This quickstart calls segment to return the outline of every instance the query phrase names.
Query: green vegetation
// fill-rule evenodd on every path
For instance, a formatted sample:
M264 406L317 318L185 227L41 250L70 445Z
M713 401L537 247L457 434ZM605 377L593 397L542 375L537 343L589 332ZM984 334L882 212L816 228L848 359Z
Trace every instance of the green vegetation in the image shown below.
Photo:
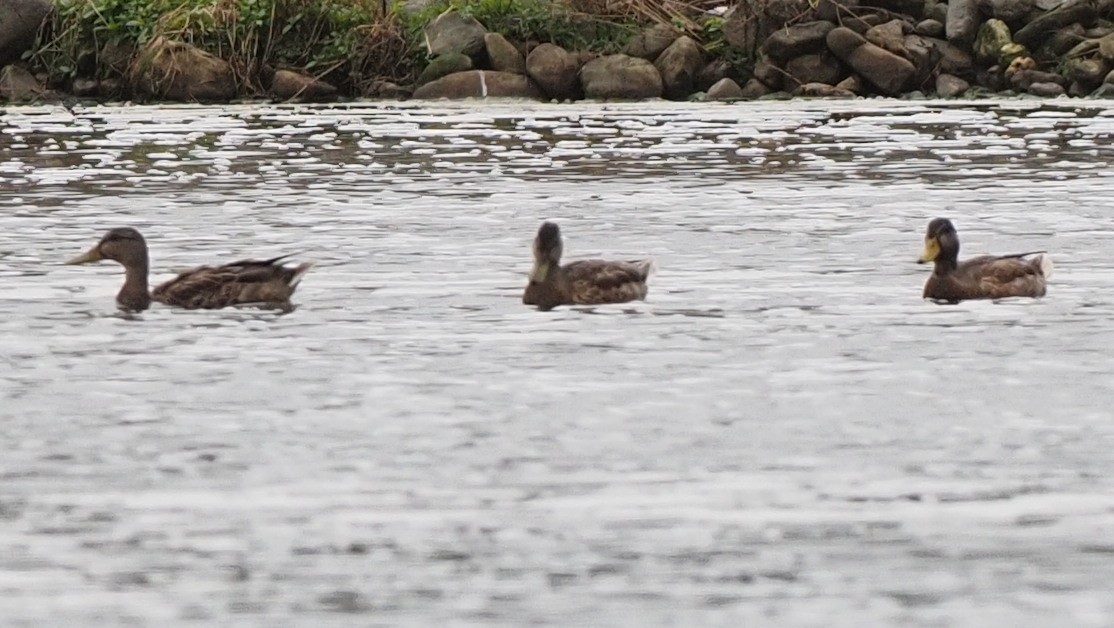
M385 80L408 84L427 61L422 43L422 26L450 7L473 16L489 30L519 42L552 42L570 50L617 51L641 25L657 21L668 21L699 37L703 25L683 16L677 7L693 9L694 0L627 0L626 4L596 0L437 0L415 12L404 9L401 0L56 0L54 16L28 59L35 68L48 74L50 85L64 88L77 78L105 79L129 77L142 47L159 35L191 44L231 62L242 94L260 93L268 68L295 68L327 80L348 93L361 93L372 83ZM714 26L709 30L713 46L718 34Z

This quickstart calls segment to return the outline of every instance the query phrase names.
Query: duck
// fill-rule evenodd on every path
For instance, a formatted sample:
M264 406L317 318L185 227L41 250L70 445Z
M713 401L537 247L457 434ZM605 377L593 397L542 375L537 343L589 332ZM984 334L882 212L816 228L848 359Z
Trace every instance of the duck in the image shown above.
M648 292L647 280L655 269L653 261L649 259L630 261L610 261L598 259L578 260L562 265L563 244L560 229L557 224L547 221L541 225L533 242L534 263L523 296L523 304L536 306L540 310L549 310L562 305L587 305L630 302L636 300L644 300Z
M1048 280L1052 274L1052 261L1044 250L1004 255L985 255L958 262L960 243L954 224L947 218L934 218L927 226L923 251L917 263L934 263L934 270L924 286L923 298L952 304L971 299L998 299L1012 297L1043 297L1046 293Z
M291 311L290 299L305 273L313 266L313 262L305 262L295 266L285 266L282 262L291 256L285 255L265 260L246 259L217 266L201 266L186 270L148 292L149 255L146 240L136 229L128 227L110 229L98 243L86 252L64 263L68 265L81 265L110 259L125 268L125 283L115 298L119 309L130 312L139 312L148 309L153 301L185 309L214 309L242 305L257 305Z

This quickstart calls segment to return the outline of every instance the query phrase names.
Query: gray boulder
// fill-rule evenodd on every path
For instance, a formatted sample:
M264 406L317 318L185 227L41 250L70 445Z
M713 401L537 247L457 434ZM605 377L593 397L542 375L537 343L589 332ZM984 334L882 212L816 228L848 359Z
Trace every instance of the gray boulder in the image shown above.
M438 56L450 53L462 53L469 56L475 56L484 51L486 30L475 18L463 14L455 10L449 10L439 15L423 28L424 42L428 52L432 56Z
M944 24L937 20L929 18L917 23L914 28L914 32L923 36L935 38L939 38L944 36L945 29Z
M969 46L974 39L979 25L979 13L978 0L949 0L945 27L947 40L952 43L964 47Z
M803 55L795 58L786 63L784 69L787 75L797 84L819 83L833 85L837 83L844 75L843 68L838 59L829 52L825 50L819 53Z
M1007 22L1014 22L1022 19L1032 12L1034 5L1034 0L979 0L979 5L982 12L987 16Z
M761 81L756 78L751 78L742 88L742 99L755 100L771 94L775 91Z
M904 45L904 40L906 33L912 30L906 22L894 19L870 28L864 35L866 40L896 55L909 58L909 54Z
M416 86L420 86L448 75L473 69L473 62L471 57L462 53L447 53L432 59L422 71L416 81Z
M775 90L779 89L782 83L783 73L772 61L766 58L761 58L755 65L752 71L753 77L761 81L772 89Z
M229 63L215 56L186 43L172 40L159 36L149 42L140 54L135 70L130 76L133 90L145 96L176 101L225 102L237 95L237 85L234 73Z
M44 89L30 72L18 66L8 65L0 69L0 101L6 101L17 102L34 100L44 93Z
M897 95L907 85L916 72L915 66L908 60L867 41L864 37L845 27L839 27L832 30L827 37L827 43L830 50L859 74L882 92L889 95Z
M714 84L727 77L731 70L730 64L725 59L719 58L711 61L704 65L698 73L695 82L694 88L698 91L707 92Z
M51 0L3 0L0 4L0 68L21 59L23 53L30 49L34 44L39 28L50 13L53 5Z
M744 98L744 94L742 88L733 80L729 78L723 78L710 87L706 93L707 100L714 100L721 101L736 100Z
M622 48L622 53L628 56L651 60L655 60L682 34L673 27L667 24L658 23L641 30Z
M1013 39L1017 43L1031 48L1039 43L1050 32L1056 31L1074 23L1087 24L1092 22L1097 15L1096 3L1086 0L1067 0L1058 8L1038 16L1016 32Z
M787 28L779 29L770 35L763 45L763 51L768 58L779 64L801 55L817 52L823 48L828 34L836 25L826 21L814 21L794 25Z
M655 60L654 65L660 74L663 85L663 95L667 98L673 100L682 100L693 93L697 75L703 67L703 54L698 44L687 36L680 36Z
M522 53L502 35L497 33L487 33L484 37L485 48L491 69L495 71L522 74L526 74L526 64Z
M472 70L451 74L421 86L414 91L413 99L444 99L489 98L493 97L539 99L543 97L541 90L526 76L511 73L477 70Z
M966 92L970 87L969 83L963 79L949 74L939 74L936 79L936 93L943 98L955 98L960 96Z
M579 75L580 64L576 56L553 44L543 43L534 48L529 54L526 60L527 73L549 98L557 100L573 100L582 96Z
M586 63L580 70L580 79L586 98L605 100L605 99L636 100L661 97L663 90L662 78L655 66L647 60L622 54L602 56Z
M275 72L271 82L270 91L277 98L283 100L297 100L303 102L321 102L334 99L337 95L337 88L329 83L301 73L284 69L280 69Z
M1029 94L1041 97L1055 97L1065 95L1066 91L1062 85L1052 82L1039 82L1029 85L1027 90Z

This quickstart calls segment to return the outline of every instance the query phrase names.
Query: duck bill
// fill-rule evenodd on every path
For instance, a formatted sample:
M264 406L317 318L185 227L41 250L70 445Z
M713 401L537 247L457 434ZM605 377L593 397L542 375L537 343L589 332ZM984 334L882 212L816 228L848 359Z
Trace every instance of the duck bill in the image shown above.
M926 238L924 248L920 256L917 261L918 264L933 262L938 256L940 251L939 242L934 238Z
M91 263L99 261L103 259L97 246L86 252L65 262L66 265L78 265Z

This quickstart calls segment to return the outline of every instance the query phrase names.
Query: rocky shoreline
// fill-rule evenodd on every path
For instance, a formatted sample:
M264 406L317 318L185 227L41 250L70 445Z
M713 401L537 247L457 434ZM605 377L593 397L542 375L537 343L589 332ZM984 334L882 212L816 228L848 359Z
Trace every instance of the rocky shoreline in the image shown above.
M123 52L99 49L94 69L60 82L51 70L31 64L54 9L51 0L10 0L0 7L0 101L20 102L65 99L226 102L259 97L283 101L327 101L340 98L447 99L508 97L541 100L747 100L796 97L854 98L862 96L970 98L994 95L1106 97L1114 90L1114 0L845 0L752 0L701 11L683 27L663 22L637 27L618 51L610 54L567 49L549 42L513 40L489 29L465 11L445 10L421 26L421 43L427 63L408 82L368 77L361 90L343 89L303 68L258 65L252 80L264 89L246 94L232 62L192 44L161 35ZM105 63L120 69L105 72Z

